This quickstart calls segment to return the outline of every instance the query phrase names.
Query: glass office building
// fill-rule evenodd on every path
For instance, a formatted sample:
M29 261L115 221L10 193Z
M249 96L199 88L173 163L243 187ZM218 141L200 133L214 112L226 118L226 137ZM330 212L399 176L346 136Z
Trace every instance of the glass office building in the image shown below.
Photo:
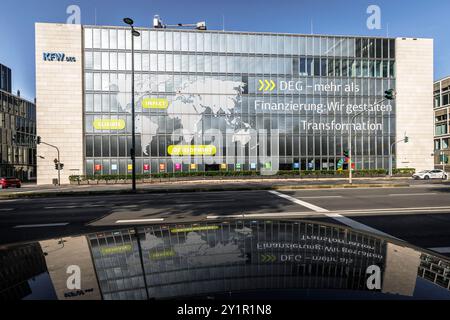
M450 78L448 77L434 83L434 102L435 140L434 139L435 151L434 156L436 168L444 169L449 163L450 150L449 143L450 135L449 131L450 99Z
M352 138L352 165L357 169L388 169L390 146L408 135L410 143L396 143L392 149L394 168L429 169L433 167L433 39L310 35L148 28L138 28L140 36L134 37L136 164L137 174L218 171L255 171L263 175L273 175L280 170L348 170L349 132ZM61 173L62 183L69 183L72 175L123 175L132 173L132 40L130 28L124 27L36 23L36 89L39 106L37 130L43 141L59 147L64 168ZM40 144L37 151L46 159L38 158L38 184L50 184L57 176L54 164L55 150ZM385 90L396 90L396 100L383 101Z
M22 98L0 90L0 177L16 177L27 181L36 179L36 105Z
M1 64L0 65L0 90L2 90L11 93L12 89L11 87L12 85L11 69Z
M396 40L387 38L312 36L281 34L157 29L139 29L141 36L135 38L135 67L137 154L137 173L220 170L258 170L274 163L282 170L336 170L343 167L344 155L348 149L348 129L352 130L354 159L357 169L388 168L389 145L396 139L396 111L395 102L374 103L383 99L385 90L396 89ZM113 27L87 27L83 28L84 125L85 174L130 174L130 159L132 123L131 115L132 47L129 29ZM352 122L352 117L362 110L368 110Z

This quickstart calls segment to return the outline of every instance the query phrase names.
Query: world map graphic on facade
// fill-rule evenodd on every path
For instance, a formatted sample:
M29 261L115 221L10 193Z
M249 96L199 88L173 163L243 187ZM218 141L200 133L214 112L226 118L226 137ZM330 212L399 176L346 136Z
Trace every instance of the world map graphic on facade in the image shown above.
M168 99L167 108L162 108L161 112L167 113L168 118L178 120L181 126L179 130L182 140L178 144L191 144L193 139L197 136L202 136L206 129L202 127L203 118L205 114L209 113L225 122L226 126L226 130L233 130L232 142L239 142L245 146L250 140L250 133L251 125L245 122L243 122L236 109L239 103L245 88L246 84L238 81L229 81L217 79L210 79L207 81L202 80L186 81L180 87L175 89L175 94ZM136 116L136 132L141 135L141 146L144 154L149 155L149 147L153 139L157 134L160 127L156 119L148 114L138 113ZM144 91L137 94L136 101L136 106L142 106L145 100L153 93L149 91ZM125 111L131 114L131 104L119 101L119 105L126 105ZM137 84L143 88L150 88L152 84L147 82ZM206 92L214 92L214 94L206 94ZM167 80L163 80L164 85Z

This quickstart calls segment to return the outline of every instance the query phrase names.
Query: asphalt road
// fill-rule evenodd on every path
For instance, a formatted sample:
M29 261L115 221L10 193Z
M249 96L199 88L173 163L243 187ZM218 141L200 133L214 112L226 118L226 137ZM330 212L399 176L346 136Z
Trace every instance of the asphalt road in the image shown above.
M284 191L240 191L193 193L149 194L55 198L0 200L0 244L39 240L98 231L108 229L119 229L138 224L167 223L176 223L197 220L210 220L233 219L241 217L259 219L269 218L292 219L305 219L345 225L375 233L387 234L424 248L434 248L440 253L450 255L450 188L446 186L438 186L417 185L407 188L339 189Z
M151 184L138 184L138 189L142 191L151 191L168 190L173 189L190 191L194 188L214 188L218 186L237 187L249 187L247 189L276 186L306 185L310 186L319 185L339 185L346 184L349 180L343 178L321 179L308 178L296 179L290 178L282 179L262 178L258 177L257 178L243 179L238 180L226 179L221 180L217 178L193 180L187 181L178 180L158 182ZM11 188L0 190L0 197L15 194L51 193L75 192L91 192L114 191L131 190L131 184L88 185L67 185L57 186L49 185L39 186L35 184L28 183L23 185L22 188ZM450 186L450 181L443 181L439 179L429 181L419 180L414 180L410 178L396 178L392 179L382 178L354 178L354 185L363 184L400 184L416 186L437 186L446 183Z

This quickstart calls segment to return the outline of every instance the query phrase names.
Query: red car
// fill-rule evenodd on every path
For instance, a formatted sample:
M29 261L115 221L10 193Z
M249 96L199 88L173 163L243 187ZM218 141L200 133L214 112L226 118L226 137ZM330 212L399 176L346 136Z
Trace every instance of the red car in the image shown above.
M12 177L3 177L1 178L0 179L0 184L2 189L5 189L11 187L21 188L21 185L22 183L20 179Z

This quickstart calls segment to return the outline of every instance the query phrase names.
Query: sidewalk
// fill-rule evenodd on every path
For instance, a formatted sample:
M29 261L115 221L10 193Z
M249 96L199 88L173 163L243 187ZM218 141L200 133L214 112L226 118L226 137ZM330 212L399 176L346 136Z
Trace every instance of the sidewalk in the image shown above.
M149 184L138 184L138 193L174 193L197 192L243 191L246 190L290 190L313 189L362 188L385 188L408 187L412 185L421 185L425 183L420 181L415 181L409 178L355 178L352 185L348 185L348 179L337 178L331 179L254 179L248 180L244 179L224 180L204 180L186 181L168 182ZM59 187L51 185L44 186L28 185L21 189L9 189L0 191L0 199L30 198L47 197L72 196L109 195L131 193L131 184L120 184L114 185L110 185L66 185ZM427 184L444 184L441 180L426 183Z

